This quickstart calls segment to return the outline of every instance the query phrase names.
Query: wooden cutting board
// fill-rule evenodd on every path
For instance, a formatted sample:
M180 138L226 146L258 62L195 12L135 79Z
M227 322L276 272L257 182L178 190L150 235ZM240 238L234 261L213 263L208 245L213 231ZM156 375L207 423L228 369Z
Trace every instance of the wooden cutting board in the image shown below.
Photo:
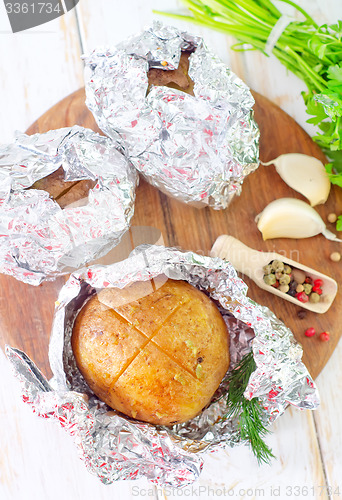
M261 166L245 180L241 196L235 198L227 210L216 211L209 208L195 209L168 197L142 180L138 189L133 226L153 226L161 231L165 244L208 254L216 238L222 234L231 234L252 248L264 251L276 251L333 277L339 282L341 277L341 263L333 263L328 256L334 251L342 251L341 244L329 241L320 235L313 238L300 240L282 239L263 241L254 221L255 216L272 200L283 197L303 198L286 185L277 174L273 166L265 167ZM0 298L1 342L23 349L47 376L51 375L47 354L55 300L65 280L63 277L36 287L24 284L4 275L0 275L1 294ZM315 379L329 359L342 333L342 296L340 290L329 312L321 315L306 311L305 318L300 319L298 313L301 308L258 288L252 281L246 278L250 297L261 304L267 306L290 327L298 341L303 345L304 353L303 359ZM265 162L285 153L294 152L308 154L325 161L323 154L306 133L292 118L263 96L255 93L255 117L261 132L260 159ZM28 130L30 134L78 124L99 131L91 114L85 105L84 89L81 89L59 102L36 121ZM333 187L328 202L316 209L326 222L328 213L342 213L342 192L340 188ZM304 331L309 327L314 327L317 332L329 331L331 335L330 342L321 342L318 335L312 338L305 338ZM333 225L328 223L328 228L334 230Z

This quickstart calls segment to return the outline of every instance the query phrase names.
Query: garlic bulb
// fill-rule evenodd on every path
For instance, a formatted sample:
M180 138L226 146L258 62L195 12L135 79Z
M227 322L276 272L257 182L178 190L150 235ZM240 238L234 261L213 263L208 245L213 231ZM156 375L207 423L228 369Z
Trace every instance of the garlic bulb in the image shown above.
M329 195L331 184L323 163L316 158L303 154L293 153L281 155L276 159L266 163L260 162L266 166L274 164L278 173L287 185L307 198L312 206L325 203Z
M326 227L323 221L317 212L309 205L303 201L292 198L282 198L272 202L256 217L257 227L261 232L264 240L276 238L308 238L316 235L322 233L326 238L330 240L342 242L336 235L329 231Z

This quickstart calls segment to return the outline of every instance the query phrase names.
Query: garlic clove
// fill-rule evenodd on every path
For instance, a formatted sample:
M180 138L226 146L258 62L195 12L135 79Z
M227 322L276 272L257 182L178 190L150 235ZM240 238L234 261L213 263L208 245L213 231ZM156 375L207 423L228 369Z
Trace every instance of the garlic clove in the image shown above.
M260 162L266 166L274 164L278 173L287 185L307 198L312 206L325 203L329 195L331 184L323 163L316 158L304 154L294 153L280 155L277 159L266 163Z
M322 219L316 211L309 205L303 201L292 198L281 198L270 203L256 218L257 226L262 234L264 240L279 238L292 238L299 239L311 237L321 233L328 239L341 242L332 232L328 231Z

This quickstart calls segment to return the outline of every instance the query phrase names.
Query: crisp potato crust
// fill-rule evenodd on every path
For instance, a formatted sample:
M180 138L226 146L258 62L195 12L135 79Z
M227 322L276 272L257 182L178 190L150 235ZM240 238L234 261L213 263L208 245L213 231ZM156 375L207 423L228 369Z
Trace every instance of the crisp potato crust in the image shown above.
M186 421L194 417L208 404L226 372L229 364L229 338L225 323L215 304L205 294L183 281L170 280L160 277L152 282L134 284L122 290L106 289L90 299L77 316L72 335L72 346L77 365L92 391L111 407L131 417L155 424L169 425Z

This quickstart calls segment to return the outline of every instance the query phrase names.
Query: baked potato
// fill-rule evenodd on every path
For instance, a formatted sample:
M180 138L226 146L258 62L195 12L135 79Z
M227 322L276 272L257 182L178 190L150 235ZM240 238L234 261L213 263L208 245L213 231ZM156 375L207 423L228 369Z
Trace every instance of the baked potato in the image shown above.
M90 180L86 180L66 182L64 179L64 171L61 166L59 169L47 176L35 182L30 189L35 189L47 191L50 195L51 198L59 204L62 209L69 205L78 206L84 204L82 200L88 197L89 190L93 188L96 184L96 181Z
M156 68L151 68L148 72L148 78L149 86L153 85L156 86L165 86L179 90L194 96L193 87L194 89L194 83L188 74L189 64L189 57L191 52L187 51L183 51L181 55L178 68L174 70L167 70Z
M134 283L123 290L112 288L104 289L90 299L80 311L74 324L71 342L74 355L78 368L92 391L112 408L133 418L159 425L170 425L186 421L196 416L207 406L225 374L229 364L229 337L226 325L217 307L209 297L186 282L160 277L154 281Z

